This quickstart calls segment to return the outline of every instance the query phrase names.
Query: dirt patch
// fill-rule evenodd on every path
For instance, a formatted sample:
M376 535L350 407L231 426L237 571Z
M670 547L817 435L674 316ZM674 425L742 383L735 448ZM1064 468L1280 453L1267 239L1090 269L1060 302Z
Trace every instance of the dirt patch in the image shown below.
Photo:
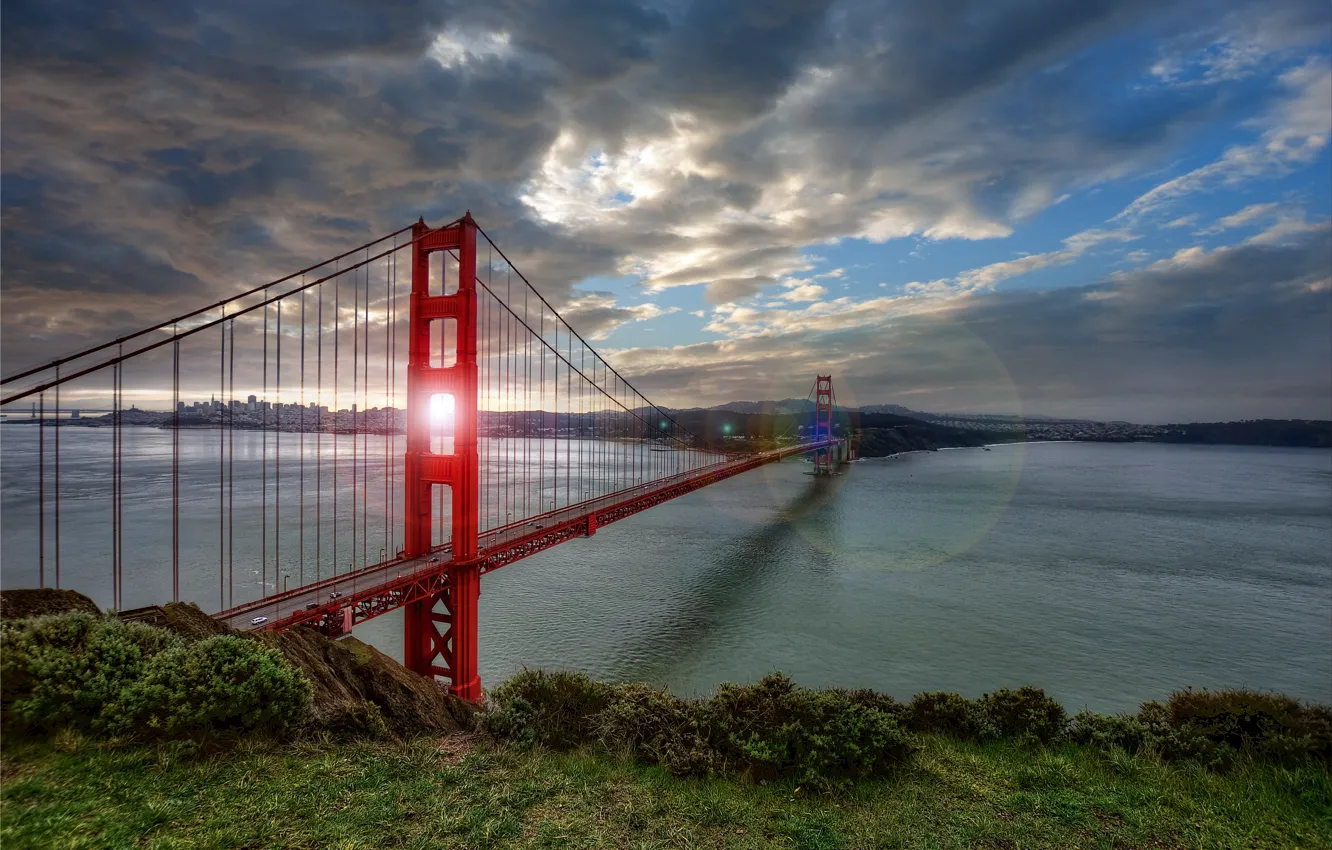
M355 638L333 641L310 629L299 627L282 632L263 631L252 636L277 649L313 683L316 724L326 718L334 725L345 724L348 717L358 713L350 709L357 703L368 702L377 706L390 732L404 737L428 732L452 732L472 728L477 707L450 695L440 684L410 672L393 659Z
M0 590L0 620L12 620L23 619L45 615L71 612L102 613L96 604L88 597L75 591L50 588L38 589L14 589Z
M153 625L175 633L190 641L198 640L219 635L238 634L238 632L223 622L214 618L203 611L194 603L168 603L160 608L161 614Z
M479 733L459 731L446 736L437 741L437 747L441 755L441 763L451 766L458 764L469 754L475 751L482 738Z
M11 759L0 756L0 787L40 772L37 765L29 762L17 762Z

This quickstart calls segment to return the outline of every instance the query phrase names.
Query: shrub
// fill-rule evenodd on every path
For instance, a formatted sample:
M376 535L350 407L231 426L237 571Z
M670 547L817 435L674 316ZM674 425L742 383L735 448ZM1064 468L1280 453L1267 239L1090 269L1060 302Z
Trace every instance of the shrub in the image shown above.
M484 724L494 736L561 749L591 743L645 762L661 764L675 776L696 776L739 771L756 778L794 777L803 783L824 787L855 777L877 775L909 756L911 749L885 702L870 697L869 692L819 691L797 688L788 678L774 674L753 685L724 685L708 700L687 700L645 685L601 685L580 674L524 671L493 692L493 707Z
M909 708L908 728L920 732L939 732L970 740L984 740L994 736L995 731L987 716L978 704L955 693L945 692L928 692L914 695Z
M845 694L846 698L853 703L867 708L879 710L893 718L898 724L904 728L908 725L911 714L911 709L909 705L898 702L891 696L869 689L856 689L847 691L836 690Z
M794 777L803 783L825 787L853 778L884 774L911 754L912 748L891 714L846 691L798 689L790 679L775 673L749 686L723 685L706 705L705 715L715 746L727 763L734 764L756 778Z
M1061 704L1049 696L1041 689L1029 686L1022 686L1015 690L1000 689L991 694L984 695L980 701L980 707L1000 734L1025 739L1032 739L1046 745L1061 736L1067 725L1067 717Z
M102 728L111 720L106 711L126 687L143 675L151 659L182 644L174 635L146 626L81 612L72 614L52 615L6 624L0 634L0 696L8 704L10 715L29 728L49 731L69 724L81 729Z
M1309 754L1326 762L1332 762L1332 706L1320 705L1304 706L1293 731L1307 736L1310 744Z
M680 698L663 690L640 684L612 686L608 704L593 720L596 740L609 750L629 756L641 762L662 764L672 776L704 776L726 772L723 755L714 748L704 702Z
M1153 725L1133 715L1101 715L1088 711L1082 711L1073 717L1068 727L1068 737L1076 743L1089 745L1106 750L1118 748L1130 753L1138 753L1148 745L1153 736Z
M581 672L559 671L551 673L525 669L496 689L491 695L494 706L485 719L486 729L493 735L526 744L540 745L554 749L568 749L588 743L592 740L595 715L607 706L611 692L610 686L595 682Z
M1167 704L1170 725L1177 727L1192 726L1213 741L1226 743L1238 748L1248 743L1261 741L1277 730L1290 728L1293 720L1301 711L1300 703L1289 697L1243 689L1231 689L1214 691L1186 689L1172 694Z
M281 732L304 720L311 706L312 684L284 661L281 654L255 641L237 636L223 635L168 649L155 657L141 678L126 687L107 711L113 719L109 731L124 733L150 730L171 735L222 730Z
M1200 690L1187 689L1172 693L1164 710L1168 723L1176 729L1190 728L1215 743L1247 751L1256 757L1288 763L1305 756L1332 760L1332 708L1324 706L1305 706L1289 696L1246 689Z
M708 748L708 742L700 732L697 704L644 684L611 686L607 705L592 718L593 736L606 749L628 755L646 762L671 763L681 766L698 763L697 759L683 757L685 749Z
M1191 724L1176 728L1167 727L1154 733L1149 740L1149 746L1162 760L1174 762L1194 761L1206 768L1222 773L1227 772L1236 762L1237 751L1232 747L1212 740Z

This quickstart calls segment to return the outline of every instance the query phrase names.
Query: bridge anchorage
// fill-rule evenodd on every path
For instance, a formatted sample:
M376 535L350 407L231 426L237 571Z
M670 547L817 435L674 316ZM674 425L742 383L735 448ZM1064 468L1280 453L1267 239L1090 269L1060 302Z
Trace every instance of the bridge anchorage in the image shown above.
M160 601L167 575L150 564L169 561L172 599L197 601L238 629L285 629L306 624L334 637L389 611L404 611L404 665L471 701L481 699L477 635L480 582L486 573L719 481L795 455L811 455L814 475L831 475L852 456L849 442L834 434L832 376L818 376L812 390L814 427L760 452L697 436L648 399L598 354L528 282L469 214L440 228L418 223L304 270L184 315L4 378L3 406L35 398L39 414L9 419L33 423L37 490L28 540L5 540L15 560L31 554L38 584L72 587L117 610ZM89 426L75 442L81 473L105 463L107 485L60 486L61 431ZM154 459L171 454L170 512ZM125 405L132 398L170 398L169 414ZM61 538L81 553L61 575ZM73 397L86 414L76 421L50 413L69 408ZM127 533L137 557L127 573L124 546ZM110 565L109 575L91 566L100 550ZM406 333L405 369L399 369L399 333ZM191 405L182 392L212 398Z

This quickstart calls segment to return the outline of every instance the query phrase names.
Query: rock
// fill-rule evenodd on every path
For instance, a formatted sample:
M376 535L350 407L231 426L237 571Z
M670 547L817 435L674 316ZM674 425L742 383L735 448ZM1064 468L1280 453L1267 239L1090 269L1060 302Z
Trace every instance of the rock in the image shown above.
M426 732L450 732L471 727L478 708L449 694L440 684L410 672L393 659L353 637L333 641L310 629L299 627L282 632L265 631L254 634L255 638L277 649L313 683L316 726L327 725L332 732L345 729L350 721L365 717L367 735L374 727L373 719L359 703L367 702L377 706L389 731L401 736L410 736Z
M14 589L0 590L0 620L16 620L51 614L71 612L102 613L96 604L87 596L71 590L48 588L38 589Z
M175 602L160 606L153 606L122 613L120 617L175 633L188 641L193 641L218 635L233 634L241 634L225 623L210 616L194 603L182 603Z

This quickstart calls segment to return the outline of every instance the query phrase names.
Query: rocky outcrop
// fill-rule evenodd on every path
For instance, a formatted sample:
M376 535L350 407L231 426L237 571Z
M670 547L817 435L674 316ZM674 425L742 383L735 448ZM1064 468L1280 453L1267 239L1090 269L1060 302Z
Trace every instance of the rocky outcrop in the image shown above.
M45 615L73 612L100 613L100 609L92 599L75 591L50 588L38 589L12 589L0 590L0 620L11 620L24 619Z

